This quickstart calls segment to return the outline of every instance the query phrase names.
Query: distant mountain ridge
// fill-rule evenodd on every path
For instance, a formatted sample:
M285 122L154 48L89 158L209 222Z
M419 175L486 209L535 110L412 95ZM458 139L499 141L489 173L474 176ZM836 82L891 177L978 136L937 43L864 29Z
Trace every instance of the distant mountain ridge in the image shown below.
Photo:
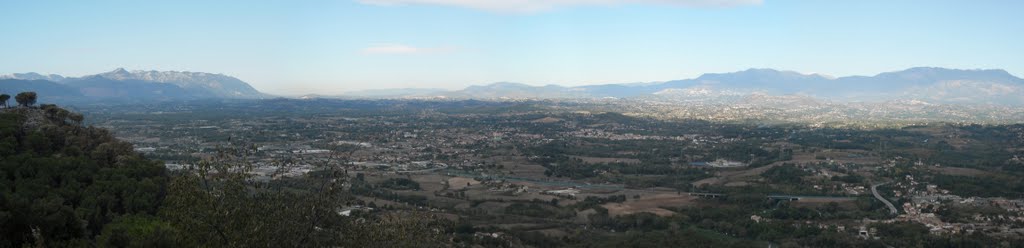
M198 72L160 71L144 71L138 70L130 72L122 68L110 72L94 75L96 76L119 81L123 81L134 80L174 84L184 89L199 89L206 90L215 95L220 97L233 98L249 98L258 97L263 94L256 90L248 84L236 78L220 74L215 74Z
M32 72L26 73L15 73L8 75L0 75L0 79L9 79L32 80L44 80L58 82L65 80L66 78L60 75L54 74L44 75Z
M806 102L822 101L837 102L872 102L913 101L944 104L988 104L1024 106L1024 80L1000 69L969 70L928 67L916 67L900 71L886 72L871 76L834 77L771 69L754 69L725 73L707 73L695 78L660 82L576 86L570 87L555 85L536 86L518 83L504 82L472 86L457 90L422 88L366 90L336 96L306 95L300 98L353 98L376 99L387 98L504 100L509 99L598 99L602 98L631 99L688 103L718 103L738 101L766 101L773 97L792 97L814 99ZM243 81L228 75L197 72L127 70L119 68L109 72L75 78L52 74L20 73L0 76L0 92L38 91L42 102L137 101L211 99L258 99L272 97L253 88Z
M841 102L879 102L899 100L919 100L938 103L962 103L1024 105L1024 80L999 69L981 70L966 70L931 67L916 67L901 71L880 73L874 76L863 76L833 77L817 74L804 74L792 71L783 71L772 69L751 69L728 73L708 73L692 79L675 80L656 83L611 84L568 87L554 85L538 86L504 82L468 87L464 89L439 93L434 97L464 99L527 99L624 98L667 100L717 100L722 97L732 97L755 94L774 96L796 95Z
M66 77L54 74L46 75L35 73L18 73L0 76L0 92L38 91L41 102L86 102L98 100L109 101L141 101L215 99L219 98L238 99L255 99L271 97L255 89L247 83L236 78L220 74L179 71L144 71L140 70L128 71L121 67L109 72L79 77Z

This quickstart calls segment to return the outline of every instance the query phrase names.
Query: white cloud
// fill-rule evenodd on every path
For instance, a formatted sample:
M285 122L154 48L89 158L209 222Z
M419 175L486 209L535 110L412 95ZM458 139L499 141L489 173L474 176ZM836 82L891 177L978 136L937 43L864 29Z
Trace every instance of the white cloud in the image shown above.
M415 47L399 44L383 44L379 45L375 45L362 49L363 53L372 54L411 54L421 52L422 49Z
M417 47L401 44L375 44L361 50L365 54L416 54L439 53L451 52L456 49L453 47Z
M632 4L661 5L670 6L693 7L732 7L754 5L760 5L764 0L357 0L358 2L366 4L386 6L419 5L432 5L453 6L499 12L507 12L522 13L544 11L564 7L601 5L606 6Z

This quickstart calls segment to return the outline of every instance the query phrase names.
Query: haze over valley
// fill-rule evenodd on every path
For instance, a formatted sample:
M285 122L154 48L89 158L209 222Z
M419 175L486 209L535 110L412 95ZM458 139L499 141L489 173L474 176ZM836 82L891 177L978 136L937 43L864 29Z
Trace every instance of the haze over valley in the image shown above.
M620 106L614 111L623 111L632 115L671 119L695 119L775 123L780 122L839 125L880 125L948 122L963 123L1014 123L1024 120L1024 80L999 69L979 69L969 70L928 67L917 67L899 71L882 73L872 76L835 77L769 69L751 69L728 73L708 73L696 78L661 82L575 86L569 87L554 85L538 86L504 82L473 86L457 90L424 88L364 90L341 95L326 95L310 94L294 97L278 96L258 91L244 81L227 75L197 72L127 70L120 68L109 72L79 77L69 77L55 74L21 73L0 76L0 91L7 92L33 91L39 93L41 102L78 105L83 104L154 103L183 101L222 100L226 99L260 101L279 98L302 100L316 99L449 101L470 100L503 101L565 101L599 105L606 104ZM582 110L593 107L577 107Z

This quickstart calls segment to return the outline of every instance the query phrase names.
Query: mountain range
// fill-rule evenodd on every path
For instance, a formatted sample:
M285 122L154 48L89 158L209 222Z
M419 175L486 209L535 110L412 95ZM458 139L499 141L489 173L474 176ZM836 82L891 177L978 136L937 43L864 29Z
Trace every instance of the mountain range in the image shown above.
M40 102L71 103L96 101L113 102L141 102L175 100L216 99L224 98L243 99L269 98L269 95L259 92L247 83L236 78L220 74L196 72L127 70L119 68L109 72L79 77L67 77L55 74L45 75L34 73L18 73L0 76L0 92L11 93L34 91L38 93Z
M918 67L899 71L882 73L872 76L835 77L769 69L752 69L728 73L708 73L692 79L645 83L591 85L570 87L556 85L536 86L518 83L503 82L469 87L458 90L449 90L426 88L367 90L336 96L307 95L301 98L340 98L493 99L604 99L608 98L690 102L695 101L717 101L725 99L761 99L765 97L781 97L785 99L798 99L802 102L824 100L832 102L877 102L914 100L925 103L972 104L990 104L1024 106L1024 80L999 69L969 70L928 67ZM119 68L113 71L80 77L67 77L53 74L21 73L0 76L0 92L13 93L24 91L37 91L41 102L135 101L185 100L198 99L257 99L274 97L258 91L245 82L227 75L196 72L126 70Z
M873 76L832 77L816 74L803 74L791 71L782 71L771 69L751 69L729 73L709 73L696 78L653 83L613 84L566 87L554 85L536 86L514 83L497 83L481 86L472 86L464 89L439 94L444 97L461 98L628 98L666 100L706 100L755 94L777 96L798 96L840 102L876 102L912 99L936 103L958 103L1024 105L1024 79L1016 77L1003 70L966 70L926 67L918 67L900 71L883 73Z

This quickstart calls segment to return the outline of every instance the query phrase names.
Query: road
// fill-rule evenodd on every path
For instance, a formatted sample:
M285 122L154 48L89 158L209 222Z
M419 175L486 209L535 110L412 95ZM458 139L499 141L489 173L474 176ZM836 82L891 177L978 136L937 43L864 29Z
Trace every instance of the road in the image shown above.
M896 207L889 201L880 195L877 190L877 187L885 184L887 183L878 183L880 184L875 184L871 186L872 193L874 196L876 198L883 202L890 210L891 214L896 215L898 214L898 211Z

